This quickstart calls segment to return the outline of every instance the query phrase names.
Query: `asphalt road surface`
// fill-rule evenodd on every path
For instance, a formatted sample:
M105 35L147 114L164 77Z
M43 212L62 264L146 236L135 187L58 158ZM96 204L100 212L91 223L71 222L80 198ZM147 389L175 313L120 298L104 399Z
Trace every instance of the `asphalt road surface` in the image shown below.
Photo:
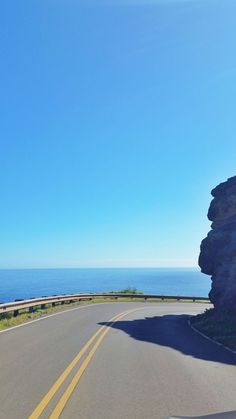
M236 355L215 344L196 333L187 324L188 316L203 311L207 305L191 303L106 303L75 308L11 330L0 333L0 419L48 418L79 419L153 419L173 417L191 417L216 413L234 411L230 417L236 417Z

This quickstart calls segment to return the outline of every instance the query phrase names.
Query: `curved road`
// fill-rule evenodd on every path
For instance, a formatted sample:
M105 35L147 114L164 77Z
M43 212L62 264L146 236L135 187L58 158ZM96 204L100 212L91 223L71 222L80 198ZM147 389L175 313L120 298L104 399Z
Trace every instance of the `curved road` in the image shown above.
M220 412L234 411L236 419L236 355L220 347L191 330L187 322L188 316L203 311L207 305L190 303L105 303L71 309L8 331L0 332L0 417L4 419L48 418L79 419L154 419L172 417L205 415Z

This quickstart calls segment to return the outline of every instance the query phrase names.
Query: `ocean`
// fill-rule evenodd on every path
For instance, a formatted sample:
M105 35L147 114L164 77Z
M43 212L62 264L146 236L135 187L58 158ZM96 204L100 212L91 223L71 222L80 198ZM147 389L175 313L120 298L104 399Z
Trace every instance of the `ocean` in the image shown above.
M134 287L146 293L155 294L198 296L207 296L210 289L211 283L210 277L203 274L197 269L191 268L78 268L74 269L4 269L0 270L0 302L14 301L16 299L26 299L36 297L73 293L93 293L105 291L121 290L128 287Z

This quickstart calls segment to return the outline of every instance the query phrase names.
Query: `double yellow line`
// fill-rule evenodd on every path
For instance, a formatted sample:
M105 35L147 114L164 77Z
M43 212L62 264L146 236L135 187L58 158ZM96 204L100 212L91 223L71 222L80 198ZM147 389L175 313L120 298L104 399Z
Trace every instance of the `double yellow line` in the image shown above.
M56 393L69 375L76 366L82 357L90 347L94 341L98 338L94 345L82 363L68 386L59 400L56 406L50 416L50 419L55 419L59 418L62 412L85 370L89 364L98 348L102 342L109 330L115 322L121 319L127 315L139 309L131 309L133 310L128 310L117 315L110 319L107 325L103 326L93 335L90 338L63 372L43 398L36 407L33 412L29 417L29 419L38 419Z

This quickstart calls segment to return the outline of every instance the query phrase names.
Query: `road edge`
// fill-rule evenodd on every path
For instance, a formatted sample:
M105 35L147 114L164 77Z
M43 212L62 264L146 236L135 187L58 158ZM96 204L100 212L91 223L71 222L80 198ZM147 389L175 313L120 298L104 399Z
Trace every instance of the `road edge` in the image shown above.
M0 334L3 333L11 331L21 327L26 326L39 321L45 320L52 317L63 314L73 311L86 308L104 304L113 304L116 302L100 302L102 303L97 303L87 304L82 306L70 308L56 312L51 314L47 314L41 317L37 318L33 320L27 321L18 325L6 328L7 329L0 330Z
M191 318L195 316L191 316L188 320L187 322L189 326L192 330L200 335L206 339L217 345L222 347L228 351L236 355L236 351L233 350L223 344L212 338L206 335L191 324Z

